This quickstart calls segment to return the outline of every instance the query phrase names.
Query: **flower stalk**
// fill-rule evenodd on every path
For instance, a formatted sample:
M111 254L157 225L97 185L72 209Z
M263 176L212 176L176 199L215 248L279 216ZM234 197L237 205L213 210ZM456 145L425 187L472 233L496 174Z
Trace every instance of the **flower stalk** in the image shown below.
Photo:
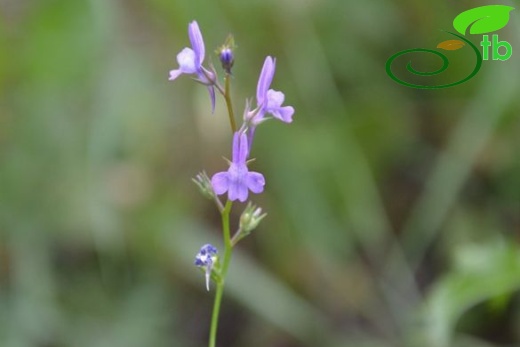
M216 347L216 337L220 310L223 293L224 292L225 280L231 259L232 251L232 247L230 233L230 214L232 206L232 201L228 200L221 214L224 243L224 253L219 282L217 282L217 287L214 302L210 328L209 347Z
M225 77L225 92L224 96L226 104L228 111L229 119L232 132L234 133L238 130L237 129L232 103L230 95L231 83L231 75L226 73Z
M266 215L261 209L249 201L240 218L238 232L231 238L230 227L230 215L234 201L247 202L250 192L258 194L264 191L265 179L262 173L249 170L248 166L254 161L250 157L253 139L257 126L269 119L275 118L286 123L292 122L293 106L282 106L285 97L283 93L270 88L275 72L275 59L269 56L265 59L257 85L256 108L251 110L251 104L247 99L242 126L237 128L231 97L231 70L234 64L234 38L230 35L223 46L216 52L224 70L224 87L220 84L215 68L211 63L209 69L204 67L205 49L204 41L197 22L189 23L188 30L191 48L186 47L177 55L178 69L171 70L169 79L173 81L182 74L195 75L197 81L207 87L213 113L215 106L215 88L223 97L226 104L231 130L233 134L232 149L232 160L228 161L229 167L227 171L217 172L210 179L204 171L197 175L193 180L201 192L206 198L214 200L221 215L224 248L223 256L219 258L217 249L209 244L204 245L196 256L195 265L205 271L206 289L210 291L210 281L213 280L216 285L216 290L211 318L209 341L209 347L216 347L216 340L219 316L226 278L232 255L233 247L243 238L249 235ZM219 195L227 193L227 199L225 205L221 202ZM267 113L273 117L266 117Z

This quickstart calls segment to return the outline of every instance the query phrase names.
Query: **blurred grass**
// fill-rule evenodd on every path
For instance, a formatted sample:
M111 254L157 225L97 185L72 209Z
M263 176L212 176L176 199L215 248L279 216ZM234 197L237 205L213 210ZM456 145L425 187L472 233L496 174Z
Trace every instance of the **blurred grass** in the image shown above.
M206 91L184 77L172 83L167 81L168 70L176 67L175 55L188 44L187 24L195 18L201 27L209 54L232 32L238 43L233 84L237 114L241 113L245 98L254 96L259 69L266 55L277 56L277 69L273 88L285 91L286 103L296 108L293 125L269 122L259 129L253 150L254 168L267 176L266 192L254 199L270 214L253 235L241 243L232 263L218 340L221 346L481 346L515 346L520 344L520 329L518 268L520 232L519 81L519 57L515 54L505 63L485 62L480 73L466 84L440 91L421 91L398 86L384 73L385 60L398 50L432 45L443 39L439 29L448 30L456 13L481 4L465 1L458 4L376 0L366 3L347 1L239 1L203 2L152 0L145 1L49 0L40 2L0 0L0 317L0 346L205 346L213 295L205 293L202 276L192 264L194 255L202 243L220 244L218 214L198 193L189 179L204 168L210 174L225 168L222 156L230 156L230 139L223 102L218 100L215 115L211 115ZM509 26L499 32L514 47L520 47L520 18L513 10Z

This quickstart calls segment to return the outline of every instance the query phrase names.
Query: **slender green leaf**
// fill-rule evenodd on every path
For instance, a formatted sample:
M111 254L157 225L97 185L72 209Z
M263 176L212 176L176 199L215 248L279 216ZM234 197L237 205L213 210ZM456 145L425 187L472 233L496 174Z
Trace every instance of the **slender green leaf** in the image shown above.
M456 269L439 281L428 297L426 318L430 342L435 346L450 346L454 328L462 315L469 309L479 303L512 293L520 288L520 252L516 246L502 245L494 245L484 247L466 246L458 252L458 265Z

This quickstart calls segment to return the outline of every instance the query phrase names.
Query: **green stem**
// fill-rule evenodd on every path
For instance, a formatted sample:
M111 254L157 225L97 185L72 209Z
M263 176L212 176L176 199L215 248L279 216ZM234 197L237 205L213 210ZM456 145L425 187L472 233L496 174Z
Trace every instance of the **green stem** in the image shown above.
M213 309L211 321L209 344L209 347L216 347L216 336L218 324L219 314L223 294L226 275L231 258L232 248L229 219L232 205L232 203L229 199L221 213L224 242L225 249L224 250L224 254L220 276L220 280L218 281L217 286Z
M224 283L222 281L217 284L217 286L215 298L211 321L210 335L209 342L209 347L216 347L216 335L219 315L220 307L221 302L224 288Z
M236 232L231 239L231 242L232 246L235 246L238 241L242 238L242 231L240 227Z
M235 120L234 113L231 100L230 91L230 84L231 76L227 73L224 79L225 79L225 91L224 96L226 103L232 131L234 134L237 130L237 128Z
M225 278L227 273L228 268L231 258L231 254L232 248L230 232L230 226L229 219L232 205L232 201L228 200L226 204L222 213L222 222L224 241L225 249L222 270L221 269L222 278Z

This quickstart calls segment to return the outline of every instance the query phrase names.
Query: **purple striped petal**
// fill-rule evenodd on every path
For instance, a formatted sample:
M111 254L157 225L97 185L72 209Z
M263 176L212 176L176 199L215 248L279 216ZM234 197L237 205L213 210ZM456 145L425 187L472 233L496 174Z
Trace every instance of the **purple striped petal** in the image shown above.
M275 71L275 60L269 56L267 56L264 62L263 68L262 68L258 82L257 87L257 104L262 105L265 100L267 92L268 91L273 79Z
M197 72L196 57L195 53L192 49L188 48L184 48L177 56L177 61L179 65L179 71L180 69L183 73L190 74Z
M294 113L294 107L288 106L282 107L285 97L283 93L279 91L277 91L270 89L267 93L267 100L265 109L264 109L266 113L270 113L276 118L284 122L288 123L292 122L292 116Z
M245 165L248 154L248 143L246 135L242 132L235 132L233 140L233 144L232 159L233 163L239 166L241 165Z
M255 172L249 172L245 180L248 189L252 191L253 193L257 194L262 192L264 188L265 184L265 179L263 175L259 173Z
M205 47L201 32L197 23L198 22L194 21L189 24L189 36L192 47L195 53L196 60L197 66L201 66L202 63L205 57Z
M239 201L243 202L247 200L248 194L248 187L240 181L238 180L236 181L231 183L229 187L228 196L229 200L233 201L238 199Z
M229 189L230 183L229 176L228 172L221 172L214 174L212 178L211 179L211 184L215 193L218 195L224 194Z
M292 116L294 113L294 108L291 106L283 106L285 107L280 107L276 109L274 109L270 111L273 116L278 119L286 123L291 123L292 121Z
M172 70L170 71L170 75L169 80L174 80L183 73L182 72L180 69L175 69L177 70Z

